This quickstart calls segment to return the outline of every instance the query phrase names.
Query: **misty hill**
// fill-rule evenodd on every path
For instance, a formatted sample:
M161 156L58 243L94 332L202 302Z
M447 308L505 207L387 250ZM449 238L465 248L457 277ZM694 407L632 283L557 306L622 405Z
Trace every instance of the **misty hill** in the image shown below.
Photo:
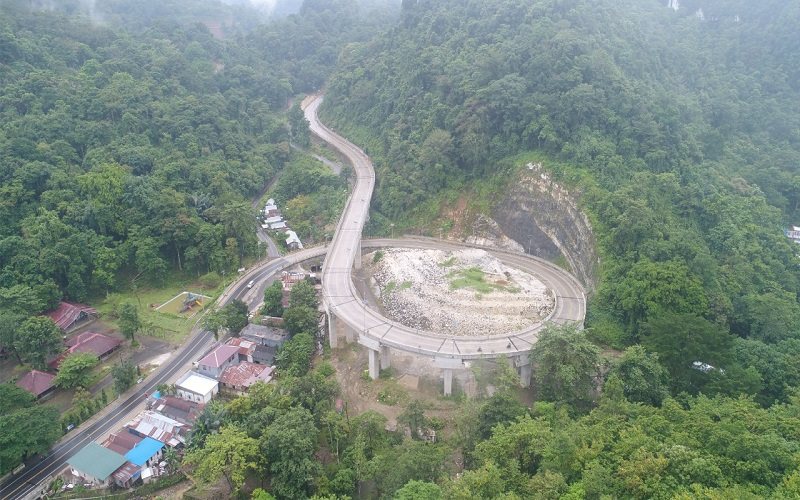
M377 206L381 216L403 217L424 202L465 181L479 184L488 178L512 178L503 159L531 149L549 154L552 171L580 189L600 240L602 275L599 290L590 307L589 325L604 341L621 346L639 342L657 321L679 315L702 318L725 328L725 342L737 348L718 347L719 361L759 372L763 382L744 390L769 401L786 397L781 380L765 372L770 355L781 358L779 344L800 339L799 273L796 246L783 236L783 226L799 217L800 185L800 36L800 7L790 2L682 2L677 12L660 1L607 0L531 1L403 1L402 18L393 29L369 43L346 49L331 84L324 113L342 130L368 145L378 165ZM682 389L711 391L696 380ZM741 388L748 376L743 372L735 383ZM705 20L693 14L703 7Z

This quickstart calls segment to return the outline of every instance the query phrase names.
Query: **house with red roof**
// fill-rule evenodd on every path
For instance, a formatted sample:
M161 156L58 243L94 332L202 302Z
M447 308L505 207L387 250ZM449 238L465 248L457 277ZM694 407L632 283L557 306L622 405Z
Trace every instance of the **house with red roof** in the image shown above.
M197 362L198 371L203 375L217 379L224 369L239 362L239 347L234 345L222 344L211 351Z
M37 399L45 396L52 392L55 388L53 383L54 375L44 372L36 370L31 370L17 380L16 385L25 390L33 394Z
M266 383L271 382L274 368L270 366L257 364L245 361L237 365L226 368L220 377L220 382L222 389L231 394L241 395L245 394L252 385L260 381Z
M117 338L95 332L85 332L68 339L65 343L68 349L47 364L52 368L57 369L61 362L70 354L77 352L82 352L95 354L100 360L108 356L122 344L122 340Z
M239 361L254 362L253 355L256 352L257 344L253 341L241 338L231 338L225 344L237 347L238 351Z
M63 331L66 332L80 325L81 324L97 317L97 310L86 305L61 301L56 309L47 313L46 316L53 320L56 325Z

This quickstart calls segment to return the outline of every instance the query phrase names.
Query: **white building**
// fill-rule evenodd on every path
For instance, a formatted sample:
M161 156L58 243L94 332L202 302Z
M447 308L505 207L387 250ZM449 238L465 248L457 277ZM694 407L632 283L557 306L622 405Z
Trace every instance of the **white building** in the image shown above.
M291 250L304 249L301 241L297 235L295 231L288 230L284 233L287 235L286 242L287 247Z
M177 396L186 400L201 403L208 403L218 392L218 384L217 380L201 375L193 371L189 371L175 384Z

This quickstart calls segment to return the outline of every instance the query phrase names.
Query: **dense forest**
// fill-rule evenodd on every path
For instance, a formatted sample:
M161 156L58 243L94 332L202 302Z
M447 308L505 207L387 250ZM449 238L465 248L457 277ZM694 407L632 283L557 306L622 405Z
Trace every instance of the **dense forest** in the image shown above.
M594 226L602 262L597 293L591 299L586 328L547 328L530 354L535 366L531 404L521 404L517 374L502 361L493 367L495 391L471 400L449 400L455 409L443 420L417 399L404 403L394 426L379 413L350 414L336 406L341 394L332 364L314 357L313 325L302 325L278 356L278 383L255 386L249 396L207 404L187 447L183 468L197 485L254 498L397 498L401 499L544 498L797 498L800 494L800 260L781 230L800 216L800 5L778 0L683 0L677 12L658 0L316 0L280 2L270 23L242 2L225 5L211 0L18 2L0 5L0 344L12 350L48 326L33 316L63 298L83 300L144 280L156 286L168 271L198 274L233 269L256 252L252 199L280 171L275 194L299 220L317 204L341 204L340 182L292 150L303 139L293 98L327 85L324 119L368 149L379 172L373 219L401 224L420 205L446 192L515 179L517 159L531 152L549 158L544 166L577 193ZM5 465L47 448L58 436L53 413L21 391L4 386L0 392L0 448ZM316 299L308 286L292 307L316 311ZM220 24L225 38L214 38L208 23ZM321 188L319 197L308 198L309 183ZM425 439L429 428L438 431L436 443ZM282 309L278 294L265 307Z
M76 2L14 1L0 3L0 348L20 360L38 368L62 347L61 333L50 320L35 316L54 307L61 300L86 301L119 290L160 285L174 272L195 276L230 272L258 254L253 198L287 165L307 165L307 158L289 146L302 130L288 126L286 110L294 96L319 87L335 64L338 46L367 37L391 17L391 10L354 2L307 2L299 14L268 23L245 4L231 7L212 0ZM48 443L13 443L24 420L4 420L0 441L8 452L19 457L46 450ZM294 216L321 212L314 204L343 204L341 192L330 189L311 199L306 195L292 206ZM16 461L2 460L0 473L15 467ZM221 27L224 38L215 37L208 26ZM281 201L309 192L305 185Z
M588 325L605 343L620 347L642 342L659 354L672 370L674 391L700 392L714 377L700 376L686 363L696 360L725 369L726 384L705 391L754 395L763 404L786 400L799 380L800 329L798 249L781 233L784 225L796 219L800 157L800 97L797 29L800 7L784 2L706 2L703 19L696 12L704 2L689 2L676 12L655 1L569 1L413 1L403 2L402 22L379 38L346 51L331 83L325 112L339 127L368 143L379 168L377 211L396 218L450 186L498 175L513 179L513 173L497 169L501 159L534 149L552 156L554 173L583 192L582 202L594 222L603 262L599 288L591 306Z

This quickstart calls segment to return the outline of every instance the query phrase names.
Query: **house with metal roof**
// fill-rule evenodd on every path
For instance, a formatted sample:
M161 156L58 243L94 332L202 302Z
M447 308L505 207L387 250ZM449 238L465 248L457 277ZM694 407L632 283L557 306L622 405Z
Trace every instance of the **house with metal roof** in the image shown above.
M54 375L37 370L31 370L18 379L16 383L17 386L33 394L38 399L50 394L55 388L53 383Z
M151 411L144 411L131 421L126 424L127 429L132 433L143 438L149 437L173 447L177 447L186 443L186 439L189 431L189 426L155 412Z
M271 381L274 368L271 366L261 365L248 362L243 362L238 365L229 367L223 372L220 378L220 383L222 387L227 393L239 395L245 394L251 386L257 382L262 382L267 383Z
M197 361L197 368L200 374L216 379L224 369L233 364L238 364L238 354L239 350L238 346L222 344Z
M60 329L66 332L76 327L82 323L97 317L97 310L86 305L62 301L55 310L46 313L46 316L53 320Z
M95 354L99 359L103 359L119 348L122 343L121 339L95 332L84 332L80 334L72 337L65 342L68 349L52 360L48 364L51 368L56 369L60 366L61 362L70 354L78 352Z
M154 399L150 405L151 409L167 417L192 427L197 418L203 412L204 404L191 401L171 396L162 396Z
M183 376L178 381L175 385L177 396L188 401L193 401L199 403L208 403L218 392L218 380L201 375L193 371L189 371ZM238 350L234 350L234 356L238 356ZM229 366L230 362L224 366Z
M108 484L109 477L127 461L123 456L96 443L91 442L66 461L70 467L72 475L79 478L85 483L90 483L96 485L103 485Z
M241 330L240 334L240 338L247 339L262 345L278 348L289 339L288 334L285 330L279 328L254 324L250 323Z
M124 456L127 453L142 441L142 437L133 434L124 429L122 429L108 436L101 445Z
M144 437L135 447L125 454L125 458L130 462L140 467L148 467L159 462L162 456L162 451L165 444L150 437Z

